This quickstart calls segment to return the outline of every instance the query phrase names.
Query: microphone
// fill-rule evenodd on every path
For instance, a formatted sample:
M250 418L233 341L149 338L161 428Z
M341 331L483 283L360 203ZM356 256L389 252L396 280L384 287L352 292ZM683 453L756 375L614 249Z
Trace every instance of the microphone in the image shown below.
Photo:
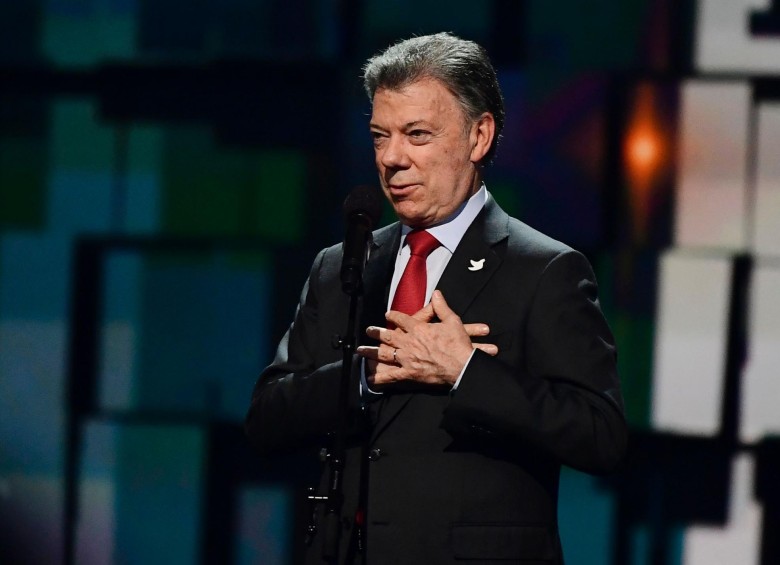
M362 293L362 276L368 253L368 247L372 241L371 232L380 219L382 198L378 190L370 186L362 185L355 188L349 193L344 202L343 209L345 221L347 225L343 248L343 256L341 270L342 289L346 294L353 296Z

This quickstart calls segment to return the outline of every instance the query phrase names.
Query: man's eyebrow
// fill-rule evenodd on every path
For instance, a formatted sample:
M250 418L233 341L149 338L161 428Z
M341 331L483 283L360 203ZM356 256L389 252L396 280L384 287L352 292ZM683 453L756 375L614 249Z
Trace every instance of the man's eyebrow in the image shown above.
M403 126L403 130L406 131L413 128L421 126L426 127L430 127L426 120L421 119L419 120L415 120L408 122ZM379 130L385 132L389 130L373 122L369 122L369 130Z

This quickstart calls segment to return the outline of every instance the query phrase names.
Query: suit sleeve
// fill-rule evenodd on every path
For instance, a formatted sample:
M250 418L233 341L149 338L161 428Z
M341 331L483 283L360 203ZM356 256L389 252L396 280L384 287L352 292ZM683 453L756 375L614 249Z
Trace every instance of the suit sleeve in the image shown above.
M293 322L279 344L273 361L261 374L254 388L244 427L251 444L261 452L297 447L321 440L336 427L339 385L342 373L342 360L323 362L325 356L332 360L334 350L320 327L321 322L319 282L327 250L322 250L315 260L308 279L303 289ZM355 357L351 375L349 406L353 408L359 405L359 367Z
M444 414L444 427L454 435L480 436L487 440L498 440L511 448L524 449L531 447L566 465L589 472L606 472L616 467L626 448L627 432L617 372L614 340L598 304L595 277L586 259L579 252L568 250L554 257L542 272L525 322L522 367L515 367L479 351L475 352Z

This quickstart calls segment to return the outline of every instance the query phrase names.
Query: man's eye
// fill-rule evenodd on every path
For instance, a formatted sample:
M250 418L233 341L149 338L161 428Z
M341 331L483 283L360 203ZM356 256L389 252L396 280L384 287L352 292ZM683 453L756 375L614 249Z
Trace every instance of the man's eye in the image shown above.
M419 141L426 140L430 136L430 132L423 130L413 130L408 133L410 138L414 141Z

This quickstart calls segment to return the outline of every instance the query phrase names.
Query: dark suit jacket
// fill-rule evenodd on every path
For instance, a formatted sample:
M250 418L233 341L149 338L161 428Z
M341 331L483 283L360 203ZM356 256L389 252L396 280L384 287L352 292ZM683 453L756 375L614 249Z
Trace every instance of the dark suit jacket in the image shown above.
M562 563L556 513L560 464L591 472L610 471L623 455L627 434L617 373L614 341L598 305L596 281L587 260L579 253L510 217L491 198L462 238L437 287L464 322L485 322L492 332L485 340L499 345L497 358L476 350L456 391L430 387L390 393L371 405L373 424L368 433L372 457L368 465L367 552L369 565L388 565L521 562L525 565ZM279 346L274 360L257 381L245 427L252 444L262 452L318 440L335 426L341 352L331 346L333 335L344 331L348 299L340 288L341 245L322 250L315 260L292 325ZM365 293L361 310L360 334L368 324L383 326L389 284L400 239L398 223L377 231L364 275ZM361 454L357 432L346 457L344 517L354 516ZM350 387L350 408L360 406L358 360ZM316 540L306 562L318 564L321 548ZM470 261L485 258L483 269L470 272Z

